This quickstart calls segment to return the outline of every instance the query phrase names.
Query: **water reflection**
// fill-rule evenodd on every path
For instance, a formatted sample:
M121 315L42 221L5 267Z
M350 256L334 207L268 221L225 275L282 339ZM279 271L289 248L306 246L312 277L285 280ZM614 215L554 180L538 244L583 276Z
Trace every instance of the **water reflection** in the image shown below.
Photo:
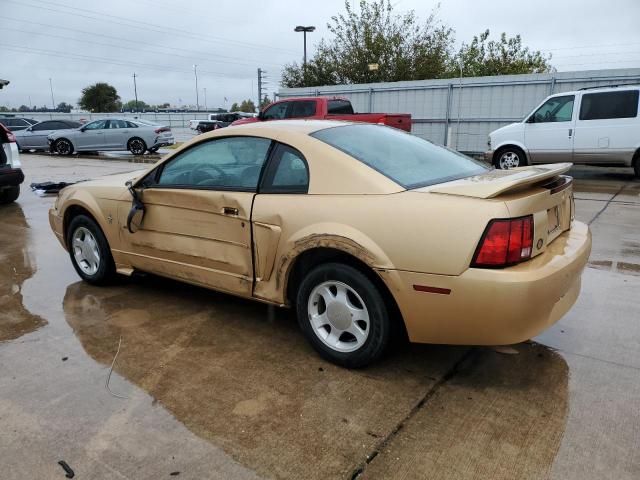
M36 267L28 249L29 229L23 210L19 204L14 203L0 206L0 217L2 221L0 232L0 341L12 340L31 332L48 323L39 316L31 314L23 305L22 287L24 282L35 274Z

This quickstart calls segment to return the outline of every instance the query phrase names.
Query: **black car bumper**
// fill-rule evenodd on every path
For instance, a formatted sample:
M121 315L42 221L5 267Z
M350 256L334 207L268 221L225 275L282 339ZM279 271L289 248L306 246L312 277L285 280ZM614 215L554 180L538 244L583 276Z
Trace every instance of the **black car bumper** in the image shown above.
M12 186L16 186L21 184L24 180L24 174L20 168L4 168L0 167L0 187Z

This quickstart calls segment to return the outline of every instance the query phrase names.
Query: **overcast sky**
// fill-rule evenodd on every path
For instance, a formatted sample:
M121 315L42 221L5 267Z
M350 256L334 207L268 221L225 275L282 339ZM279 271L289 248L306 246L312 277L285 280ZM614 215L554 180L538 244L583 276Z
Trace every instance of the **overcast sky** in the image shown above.
M195 87L193 65L197 63L200 104L205 105L204 88L208 107L223 107L246 98L256 99L258 66L269 72L269 94L276 90L282 65L302 58L302 34L292 32L295 25L315 25L318 30L308 36L310 56L315 42L327 34L326 25L332 15L344 9L344 0L277 1L273 0L192 0L186 1L156 0L110 0L106 3L72 0L0 0L0 77L12 83L0 91L0 105L51 105L49 82L51 77L56 102L77 103L82 87L101 81L113 84L124 102L134 99L132 74L137 73L138 98L148 103L195 104ZM552 63L559 71L640 67L640 0L441 0L438 18L455 29L457 45L488 27L495 36L504 31L510 35L521 34L526 46L553 54ZM414 9L421 18L426 18L437 3L424 0L395 0L397 11Z

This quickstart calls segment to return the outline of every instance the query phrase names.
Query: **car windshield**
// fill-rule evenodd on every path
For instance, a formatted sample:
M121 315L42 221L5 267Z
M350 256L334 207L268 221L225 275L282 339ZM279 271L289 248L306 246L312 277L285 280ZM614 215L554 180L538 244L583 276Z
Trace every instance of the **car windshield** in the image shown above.
M480 174L488 170L486 166L466 156L452 150L439 146L408 133L393 128L376 125L348 125L323 129L310 135L352 156L406 188L411 189L458 179Z

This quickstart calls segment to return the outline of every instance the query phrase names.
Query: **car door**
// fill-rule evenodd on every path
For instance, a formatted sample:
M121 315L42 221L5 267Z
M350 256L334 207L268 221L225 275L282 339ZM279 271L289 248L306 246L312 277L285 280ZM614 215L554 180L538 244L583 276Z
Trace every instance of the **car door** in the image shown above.
M574 131L574 109L575 95L562 95L549 98L525 121L525 144L528 150L532 163L570 162L572 158Z
M98 120L89 123L79 130L77 132L73 137L73 141L75 145L76 149L80 149L85 150L103 148L105 147L105 132L108 125L108 120Z
M635 89L589 93L585 91L581 96L579 115L575 125L574 158L575 163L599 163L622 164L630 165L640 138L640 126L638 122L639 90Z
M122 242L131 263L135 268L244 296L251 296L253 281L253 263L251 241L251 210L259 179L271 145L271 140L257 137L235 136L207 140L194 145L160 166L141 182L142 190L141 197L145 207L145 213L140 229L133 234L121 228ZM126 224L127 208L118 213L120 223Z
M127 146L127 142L130 136L130 129L127 121L118 119L108 120L108 128L105 129L105 148L115 150L126 150Z

